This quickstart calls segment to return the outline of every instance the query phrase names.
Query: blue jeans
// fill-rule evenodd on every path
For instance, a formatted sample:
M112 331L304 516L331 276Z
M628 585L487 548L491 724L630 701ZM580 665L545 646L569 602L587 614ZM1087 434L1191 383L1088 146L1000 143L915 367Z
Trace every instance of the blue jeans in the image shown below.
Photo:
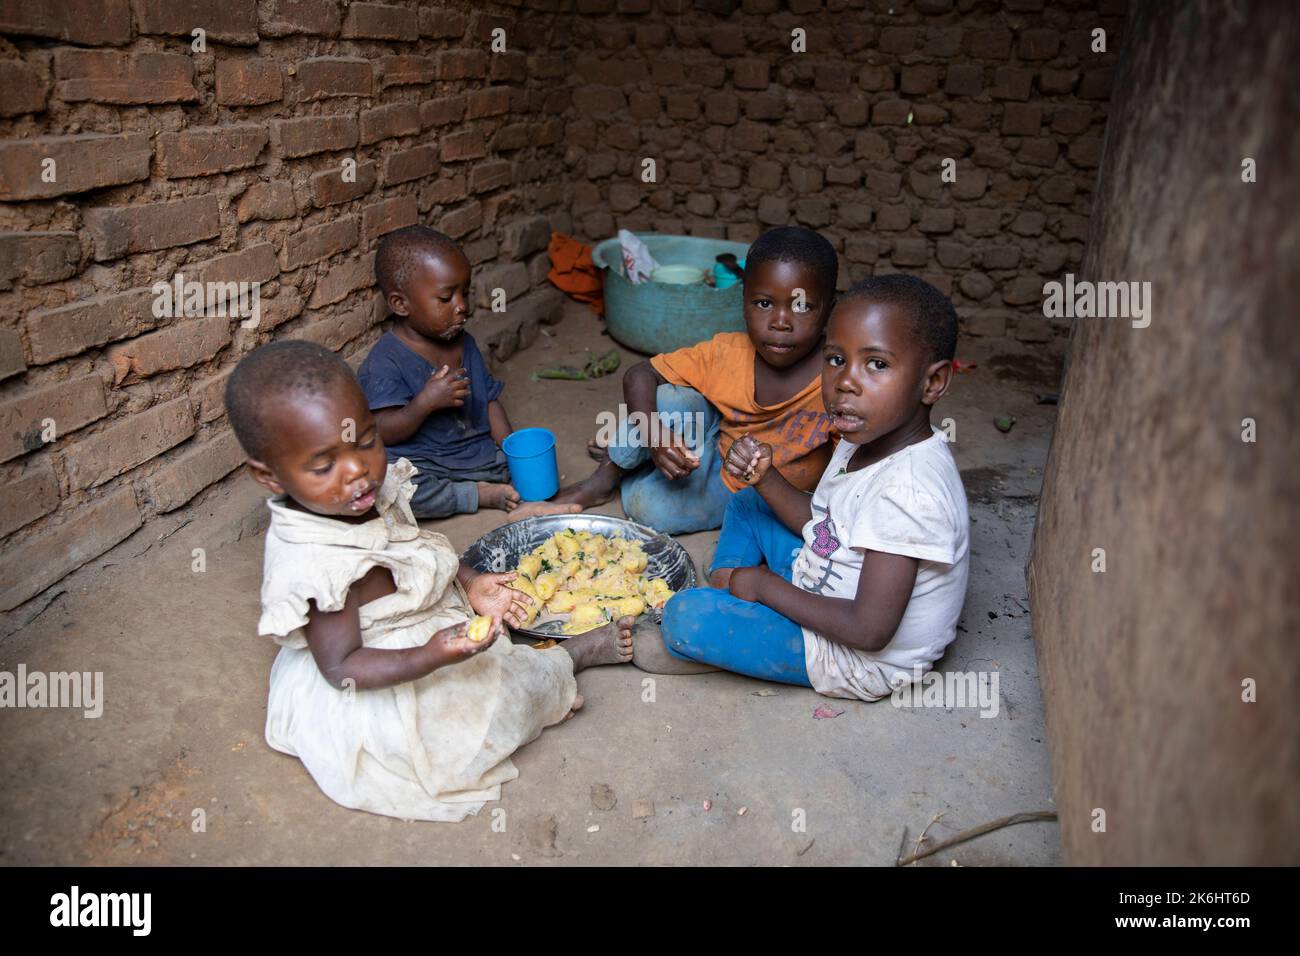
M621 488L622 505L629 519L671 535L719 528L732 493L721 477L722 459L717 449L722 416L697 390L666 384L658 387L656 405L662 422L684 438L683 416L697 416L702 429L690 428L694 433L688 443L701 460L699 466L687 476L670 482L653 465L647 437L624 421L608 450L611 461L626 472Z
M811 687L806 670L803 633L800 625L762 604L744 601L719 588L703 587L680 592L665 604L662 625L664 643L671 654L761 679ZM765 560L771 571L791 581L793 562L803 540L787 529L753 488L746 488L734 494L727 506L722 530L709 574L718 569L755 566Z

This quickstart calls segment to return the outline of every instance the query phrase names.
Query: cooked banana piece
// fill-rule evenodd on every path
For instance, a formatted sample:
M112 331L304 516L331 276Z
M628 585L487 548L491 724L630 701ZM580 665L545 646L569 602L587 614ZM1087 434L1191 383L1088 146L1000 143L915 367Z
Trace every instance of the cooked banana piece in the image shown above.
M586 603L576 607L570 617L569 622L564 626L564 631L569 634L577 634L601 625L606 622L606 616L604 611L597 603Z
M531 553L521 558L518 563L516 569L520 575L534 580L540 572L542 559L540 555Z
M663 606L675 593L663 578L655 578L642 588L641 594L649 606L658 608Z
M639 597L625 597L614 603L612 611L615 617L631 616L636 617L642 614L646 609L646 605L643 599Z
M570 615L564 630L569 634L580 633L615 617L641 615L649 607L661 607L674 593L662 578L648 579L644 573L649 560L640 542L617 535L607 536L591 532L567 529L553 535L519 560L516 569L520 575L512 585L535 600L529 607L528 624L544 609L549 614Z
M527 609L523 626L527 627L536 619L543 603L538 596L533 582L525 577L519 576L507 585L529 596L532 600Z
M577 593L570 590L558 590L546 603L546 610L550 613L559 614L572 612L578 605Z

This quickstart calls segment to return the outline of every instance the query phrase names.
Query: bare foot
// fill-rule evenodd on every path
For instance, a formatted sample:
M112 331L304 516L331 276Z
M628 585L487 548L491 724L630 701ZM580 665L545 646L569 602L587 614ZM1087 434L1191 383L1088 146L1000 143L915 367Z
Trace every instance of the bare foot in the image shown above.
M559 722L563 723L573 718L576 713L581 710L585 702L583 698L580 694L575 694L574 700L571 704L569 712L562 717Z
M606 458L587 478L560 490L551 500L558 502L575 503L582 509L593 507L608 502L618 490L623 474L623 470Z
M634 630L634 654L633 663L637 668L650 673L670 675L689 675L716 672L718 668L705 664L679 658L669 652L664 643L661 630L657 625L647 622L637 626Z
M601 444L596 439L592 439L587 442L587 451L589 456L598 462L602 462L607 461L609 457L607 447Z
M519 495L515 488L509 483L477 482L477 486L479 497L479 508L484 510L488 508L510 512L517 508L519 504Z
M636 619L631 616L624 616L617 621L568 639L561 645L573 658L575 671L580 671L592 666L630 663L633 655L632 630Z
M507 519L507 524L527 518L547 515L579 513L582 509L580 505L542 501L538 502L530 502L517 505L510 513Z

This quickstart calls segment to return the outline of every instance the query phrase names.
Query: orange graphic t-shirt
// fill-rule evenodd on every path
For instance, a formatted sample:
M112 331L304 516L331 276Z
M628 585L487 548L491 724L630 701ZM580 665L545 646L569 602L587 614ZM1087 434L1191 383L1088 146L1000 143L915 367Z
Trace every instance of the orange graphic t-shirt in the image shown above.
M700 392L722 415L719 452L724 459L734 441L747 434L773 447L773 463L792 486L812 492L829 462L836 435L830 431L831 418L823 405L820 376L816 376L800 391L785 402L767 407L756 402L754 369L757 353L747 333L719 333L708 341L651 358L652 367L671 384L690 387ZM734 493L747 485L732 476L723 467L722 480Z

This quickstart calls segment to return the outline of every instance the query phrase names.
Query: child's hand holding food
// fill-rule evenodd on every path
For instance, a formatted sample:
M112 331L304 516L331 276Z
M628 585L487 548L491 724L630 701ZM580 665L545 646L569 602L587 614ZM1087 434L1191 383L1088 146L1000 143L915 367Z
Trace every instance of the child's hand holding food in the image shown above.
M668 480L675 480L689 474L699 466L701 460L686 444L684 440L669 428L663 426L660 430L661 443L651 448L651 458L658 469Z
M732 443L725 460L725 466L730 474L752 485L757 484L772 465L773 448L768 444L759 442L748 434Z
M516 571L502 573L481 573L472 578L466 588L471 607L478 614L496 617L515 627L524 627L530 618L530 607L535 601L529 594L508 585L519 577Z
M464 368L453 370L445 364L427 380L421 390L421 395L429 404L430 411L461 406L469 399L470 389L468 374Z
M500 620L496 618L479 617L435 632L429 639L429 643L437 646L441 659L446 663L455 663L469 658L485 650L492 645L503 630Z
M467 636L473 643L481 643L487 639L498 621L491 617L479 615L470 620L467 626Z

